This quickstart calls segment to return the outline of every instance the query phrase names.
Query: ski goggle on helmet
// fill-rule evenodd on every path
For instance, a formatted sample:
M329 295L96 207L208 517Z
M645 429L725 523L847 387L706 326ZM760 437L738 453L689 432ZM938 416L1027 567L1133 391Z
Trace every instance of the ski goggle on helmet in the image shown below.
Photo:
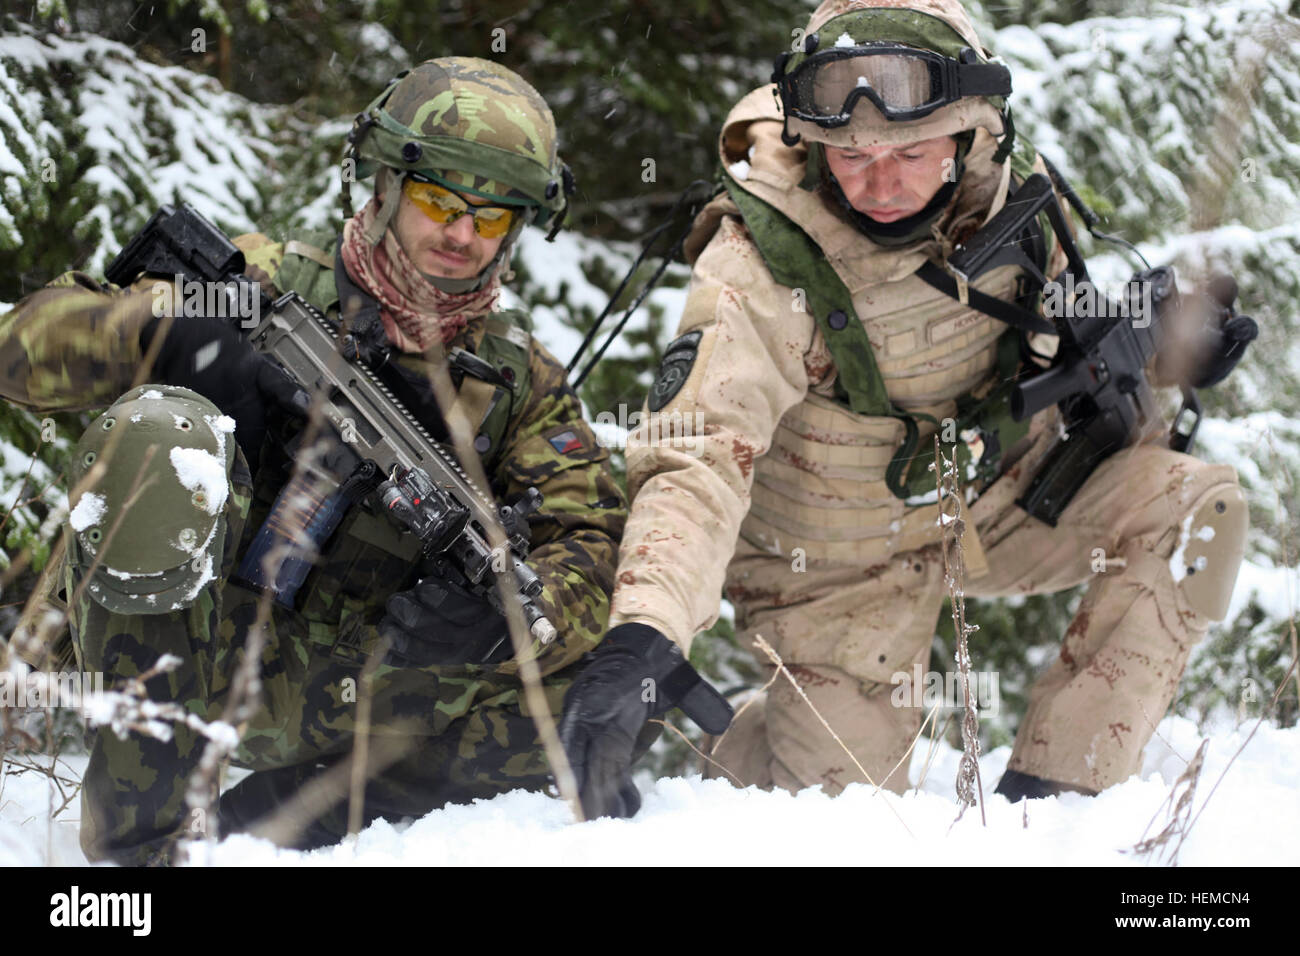
M971 47L962 47L956 59L931 51L892 42L855 42L843 34L830 48L821 48L817 33L807 35L802 52L784 52L775 59L773 78L786 117L810 122L827 129L848 125L856 105L865 97L887 120L900 122L920 119L967 96L1005 96L1011 92L1011 73L1005 65L982 61Z

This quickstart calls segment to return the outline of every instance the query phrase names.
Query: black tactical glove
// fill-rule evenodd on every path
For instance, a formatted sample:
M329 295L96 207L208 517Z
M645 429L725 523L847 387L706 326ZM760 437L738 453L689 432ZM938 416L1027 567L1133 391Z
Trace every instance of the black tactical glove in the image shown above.
M162 323L171 322L153 365L154 379L164 384L188 388L207 398L236 423L235 437L253 472L257 470L258 459L266 429L266 409L274 405L292 415L305 416L310 408L310 396L292 377L270 358L257 352L227 321L203 317L181 317L176 319L155 318L141 331L140 344L146 354Z
M611 629L567 692L558 731L577 784L584 813L589 819L604 816L630 818L640 809L640 797L630 778L636 740L646 722L678 707L709 734L722 734L734 715L729 703L693 669L676 645L652 627L631 622Z
M387 602L386 613L378 625L380 633L391 641L386 662L399 666L455 666L467 664L496 664L511 658L513 650L505 618L493 607L488 598L477 596L445 577L431 576L421 580L411 589L394 594Z

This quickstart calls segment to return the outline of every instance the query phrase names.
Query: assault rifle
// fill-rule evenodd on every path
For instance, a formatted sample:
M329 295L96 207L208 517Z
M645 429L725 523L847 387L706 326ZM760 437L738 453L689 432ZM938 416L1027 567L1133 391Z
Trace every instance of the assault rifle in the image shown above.
M237 573L241 579L272 592L276 602L289 607L312 565L312 558L337 527L351 505L372 490L399 526L418 537L423 555L454 567L473 590L502 610L492 571L509 573L532 636L545 644L554 639L557 630L533 600L543 591L541 581L524 562L529 545L526 515L541 505L541 493L531 488L515 505L500 507L468 477L450 449L439 443L369 366L343 357L358 354L334 322L293 291L272 300L245 273L244 255L225 235L187 203L161 207L105 271L109 281L125 287L143 273L179 282L199 281L215 292L222 311L239 325L253 346L277 362L313 395L333 433L326 452L311 457L282 490ZM485 532L494 520L505 527L510 556L493 554ZM262 561L276 546L282 547L272 580L267 580Z
M1016 385L1010 396L1012 418L1022 422L1055 403L1061 411L1063 431L1017 505L1054 527L1066 506L1103 460L1144 435L1161 414L1146 369L1152 359L1172 374L1182 393L1182 405L1170 429L1169 447L1189 454L1202 413L1195 389L1214 385L1228 374L1259 330L1253 319L1233 313L1237 284L1225 276L1210 284L1211 295L1180 296L1172 266L1149 267L1134 274L1119 301L1100 294L1090 278L1047 177L1036 173L1027 178L998 214L949 260L949 271L965 283L998 266L1014 264L1024 268L1042 288L1050 282L1020 245L1036 217L1044 210L1068 260L1044 304L1060 339L1050 368ZM1064 194L1091 228L1097 219L1058 176Z

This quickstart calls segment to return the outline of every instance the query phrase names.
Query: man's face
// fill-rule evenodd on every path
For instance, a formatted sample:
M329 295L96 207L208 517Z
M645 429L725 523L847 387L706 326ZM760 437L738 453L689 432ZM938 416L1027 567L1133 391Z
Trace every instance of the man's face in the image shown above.
M957 143L950 135L909 144L848 149L826 146L825 150L829 167L851 206L861 213L881 223L893 222L920 212L953 174Z
M468 279L475 277L484 269L500 249L504 236L487 239L477 235L471 215L465 214L448 224L436 223L417 206L399 189L400 204L390 226L403 250L421 272L441 278ZM462 197L471 205L475 204L471 197Z

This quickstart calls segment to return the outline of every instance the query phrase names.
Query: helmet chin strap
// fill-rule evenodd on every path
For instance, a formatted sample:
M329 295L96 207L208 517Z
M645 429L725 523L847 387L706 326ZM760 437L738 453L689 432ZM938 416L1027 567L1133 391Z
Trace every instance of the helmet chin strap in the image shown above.
M394 176L394 172L387 167L380 167L376 174L375 183L375 197L378 204L376 215L365 235L367 242L373 247L378 245L393 219L400 204L400 177Z

